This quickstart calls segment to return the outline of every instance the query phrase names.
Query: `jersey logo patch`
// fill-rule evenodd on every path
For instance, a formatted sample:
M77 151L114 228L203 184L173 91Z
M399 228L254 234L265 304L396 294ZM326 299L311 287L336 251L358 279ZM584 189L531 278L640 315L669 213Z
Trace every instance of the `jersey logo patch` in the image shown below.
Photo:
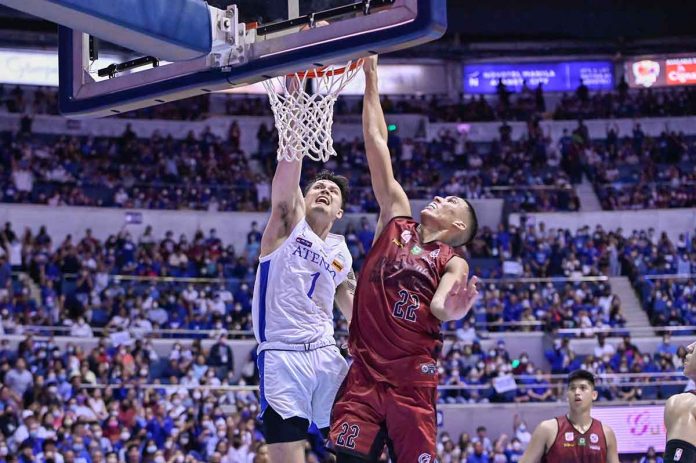
M590 442L594 444L595 444L599 442L599 438L597 434L596 433L592 433L590 436Z
M574 440L574 433L572 432L566 432L565 435L565 440L569 442Z
M418 458L418 463L430 463L432 458L430 454L426 453L422 453Z
M423 249L417 245L413 245L415 246L411 249L411 253L414 255L418 255L422 253L423 251Z
M398 247L403 248L404 246L399 240L395 239L393 239L392 242L398 246Z
M413 235L411 231L407 230L403 230L401 234L401 240L402 240L404 244L408 244L412 238Z
M579 447L580 446L584 446L586 445L586 441L585 438L580 438L578 442Z
M296 241L300 244L307 247L312 247L312 242L301 237L296 237Z
M430 252L429 256L434 259L435 259L439 256L440 250L439 248L435 250Z
M435 364L421 364L420 367L421 373L431 375L435 375L437 371L437 368Z
M674 459L676 461L680 461L683 453L683 449L681 448L677 448L675 452Z
M332 266L338 270L338 272L339 272L343 271L344 267L344 262L340 262L343 260L341 255L338 255L332 262Z

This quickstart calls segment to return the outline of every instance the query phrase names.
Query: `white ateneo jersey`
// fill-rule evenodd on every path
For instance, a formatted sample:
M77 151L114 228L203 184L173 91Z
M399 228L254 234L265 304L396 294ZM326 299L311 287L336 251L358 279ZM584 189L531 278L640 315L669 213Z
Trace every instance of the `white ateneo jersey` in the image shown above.
M345 281L352 266L352 258L343 237L339 235L329 234L325 241L317 235L303 218L292 231L290 235L276 250L260 259L254 290L252 309L254 332L258 343L277 342L292 344L313 343L333 336L333 307L336 287Z

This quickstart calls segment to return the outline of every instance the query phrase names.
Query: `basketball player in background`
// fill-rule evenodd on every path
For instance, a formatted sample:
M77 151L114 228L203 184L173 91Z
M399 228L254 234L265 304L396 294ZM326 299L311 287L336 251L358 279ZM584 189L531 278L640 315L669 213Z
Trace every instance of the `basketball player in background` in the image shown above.
M260 254L252 305L254 332L258 343L261 404L261 415L271 463L305 463L304 447L310 426L313 422L326 438L328 433L331 405L348 368L333 337L333 312L334 300L346 318L350 321L355 287L351 256L343 237L329 233L334 222L342 217L347 194L348 179L325 171L311 182L304 193L300 189L301 161L279 160L272 183L270 217L262 236Z
M392 461L428 463L436 460L436 405L438 377L437 361L442 345L440 329L442 321L459 320L467 314L477 297L476 278L469 279L467 262L455 254L454 247L469 243L476 233L477 219L473 208L466 200L456 197L436 198L421 213L421 225L412 219L410 204L404 191L394 177L387 142L387 129L378 94L376 67L377 57L370 57L363 64L366 81L363 111L363 127L366 151L373 189L380 208L374 244L365 259L358 284L349 338L349 349L354 361L337 397L332 416L330 443L338 455L338 463L376 461L387 442Z
M592 402L597 399L594 375L586 370L575 370L568 375L567 397L569 409L567 414L540 423L535 430L520 463L619 463L616 438L614 432L610 427L591 417Z
M696 463L696 389L687 392L675 395L668 399L665 406L664 418L667 435L667 441L664 456L664 463ZM696 362L694 358L695 342L687 347L687 354L684 361L684 375L688 378L696 381Z

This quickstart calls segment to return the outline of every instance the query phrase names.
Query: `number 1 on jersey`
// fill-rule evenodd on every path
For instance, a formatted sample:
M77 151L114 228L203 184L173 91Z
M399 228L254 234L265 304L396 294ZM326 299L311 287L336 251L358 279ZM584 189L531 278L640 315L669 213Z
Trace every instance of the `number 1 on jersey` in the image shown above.
M316 283L321 273L317 272L313 274L312 275L312 280L310 288L307 294L307 296L311 299L313 292L315 291Z
M420 307L418 295L412 294L405 290L400 290L399 292L400 300L395 303L393 310L393 315L397 318L404 319L410 322L416 322L416 316L415 311ZM405 310L403 309L408 304Z

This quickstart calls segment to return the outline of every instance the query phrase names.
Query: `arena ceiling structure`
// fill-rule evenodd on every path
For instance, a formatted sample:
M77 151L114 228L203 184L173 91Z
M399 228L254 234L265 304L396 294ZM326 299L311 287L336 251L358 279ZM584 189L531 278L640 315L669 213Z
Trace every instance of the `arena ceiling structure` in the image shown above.
M696 15L696 2L685 0L672 0L657 2L646 0L567 0L562 2L547 0L490 0L483 2L464 0L449 0L448 5L448 32L442 40L396 53L401 57L422 56L426 50L429 56L446 59L460 59L494 57L503 54L507 56L521 56L571 54L634 54L663 53L676 50L696 51L696 30L693 26L693 19ZM56 26L49 22L35 18L5 7L0 7L0 45L53 47L56 42ZM287 15L285 0L272 0L264 2L257 0L209 0L209 4L219 7L237 3L241 14L247 20L268 22ZM301 10L325 9L345 0L301 0Z

